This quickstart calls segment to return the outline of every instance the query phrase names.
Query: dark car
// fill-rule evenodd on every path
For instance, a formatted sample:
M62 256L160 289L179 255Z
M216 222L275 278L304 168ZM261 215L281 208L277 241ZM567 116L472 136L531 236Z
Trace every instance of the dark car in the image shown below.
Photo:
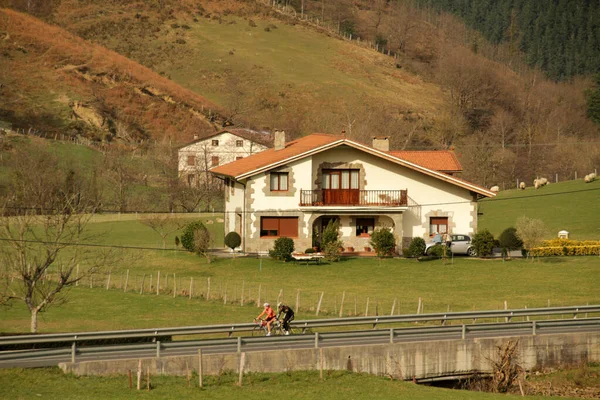
M469 235L459 234L452 234L448 236L449 241L441 245L450 245L450 251L454 254L464 254L472 257L477 256L477 253L471 242L471 238ZM439 243L434 242L426 243L426 247L425 254L428 255L430 248L434 246Z

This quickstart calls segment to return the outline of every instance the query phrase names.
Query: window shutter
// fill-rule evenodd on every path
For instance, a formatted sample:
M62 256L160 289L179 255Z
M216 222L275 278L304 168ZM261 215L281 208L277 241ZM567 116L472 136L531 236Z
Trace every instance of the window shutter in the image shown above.
M282 218L279 220L280 226L279 236L294 237L298 237L298 217L289 217L285 218Z
M261 229L264 230L278 230L279 228L279 218L275 217L262 217L261 220Z

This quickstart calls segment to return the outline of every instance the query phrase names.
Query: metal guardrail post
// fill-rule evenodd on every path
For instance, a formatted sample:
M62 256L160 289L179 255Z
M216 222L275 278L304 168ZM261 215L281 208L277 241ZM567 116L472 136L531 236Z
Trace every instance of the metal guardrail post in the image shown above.
M319 348L319 332L315 332L315 337L314 346L315 348Z
M160 358L161 343L158 339L156 342L156 358Z
M237 353L241 353L242 343L242 337L238 337L237 340Z
M74 340L71 347L71 362L74 363L76 362L76 343Z
M466 326L464 323L462 326L462 330L461 337L463 340L466 339Z
M394 328L390 328L390 344L393 344L394 342Z
M533 321L532 322L532 335L534 336L536 335L536 331L537 325L535 320Z

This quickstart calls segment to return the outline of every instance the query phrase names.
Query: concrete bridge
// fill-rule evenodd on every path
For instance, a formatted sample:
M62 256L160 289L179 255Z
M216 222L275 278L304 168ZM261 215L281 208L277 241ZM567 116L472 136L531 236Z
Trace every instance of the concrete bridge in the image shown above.
M414 379L421 381L456 378L477 372L482 373L491 372L492 362L497 359L497 349L511 341L518 341L518 364L527 370L555 367L591 362L600 362L600 332L574 332L553 334L422 341L383 344L347 345L306 349L282 349L239 353L202 354L202 375L217 375L227 371L262 372L273 373L300 370L345 370L393 377L397 379ZM151 374L185 375L189 369L198 371L199 355L176 356L102 361L88 361L59 364L63 371L81 375L126 374L130 371L136 371L140 359L145 370L149 367Z

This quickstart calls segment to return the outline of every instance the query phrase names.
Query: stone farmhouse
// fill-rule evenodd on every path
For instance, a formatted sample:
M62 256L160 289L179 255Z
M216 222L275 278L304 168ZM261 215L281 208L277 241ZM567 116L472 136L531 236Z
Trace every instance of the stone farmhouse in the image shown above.
M234 128L221 131L202 138L197 138L192 142L178 149L178 166L179 176L192 186L197 185L200 180L211 178L209 170L214 167L234 161L263 151L273 146L273 135L269 132L257 131L241 128Z
M332 219L339 223L345 250L359 252L370 251L370 235L376 228L389 227L395 235L398 252L414 237L430 238L435 232L472 234L477 231L477 202L480 198L496 196L491 191L456 177L463 169L452 151L390 151L388 138L374 138L371 146L336 135L314 134L286 143L284 132L275 132L274 148L213 168L211 172L225 181L225 232L236 231L242 236L242 250L248 252L264 252L272 248L275 239L282 236L293 238L298 251L313 247L313 240Z

